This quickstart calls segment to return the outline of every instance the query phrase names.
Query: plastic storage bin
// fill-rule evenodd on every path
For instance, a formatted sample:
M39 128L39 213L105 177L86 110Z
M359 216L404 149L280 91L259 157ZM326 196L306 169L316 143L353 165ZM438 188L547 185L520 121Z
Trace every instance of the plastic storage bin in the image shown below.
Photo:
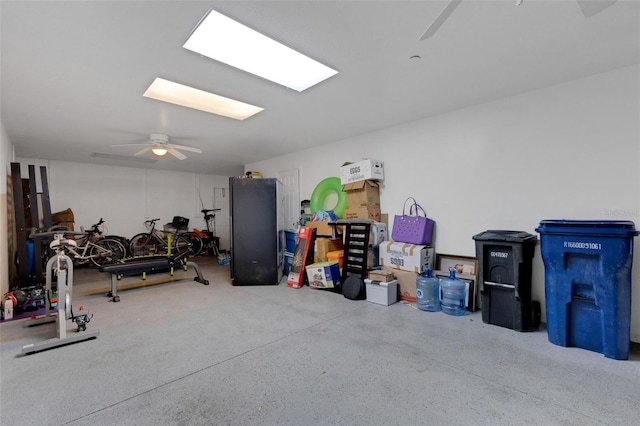
M297 232L285 231L286 252L290 252L291 253L295 252L296 244L296 242Z
M288 275L290 270L294 254L295 253L289 252L285 252L284 255L284 266L283 273L284 275Z
M539 328L541 314L540 303L531 300L531 289L532 261L537 240L537 236L521 231L497 230L488 230L472 237L476 242L476 256L478 260L478 273L482 305L482 318L484 323L498 325L518 331L531 331Z
M536 230L541 236L541 252L545 268L545 287L548 340L555 345L576 347L602 353L605 357L624 360L629 358L631 302L631 276L633 253L633 237L639 235L632 221L593 221L543 220Z

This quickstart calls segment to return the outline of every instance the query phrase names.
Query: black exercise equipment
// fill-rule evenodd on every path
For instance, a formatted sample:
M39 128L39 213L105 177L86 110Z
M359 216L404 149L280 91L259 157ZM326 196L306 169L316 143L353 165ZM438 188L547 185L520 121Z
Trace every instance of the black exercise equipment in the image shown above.
M158 255L137 257L121 260L119 263L103 266L98 269L102 272L106 272L111 274L111 291L105 295L111 298L113 302L119 302L120 298L117 293L117 283L123 276L129 276L142 275L143 279L146 279L146 274L169 271L170 276L173 276L175 267L181 267L186 271L189 266L193 267L196 273L194 281L199 282L205 285L209 285L209 281L204 278L199 267L195 262L186 260L191 251L187 249L172 255Z

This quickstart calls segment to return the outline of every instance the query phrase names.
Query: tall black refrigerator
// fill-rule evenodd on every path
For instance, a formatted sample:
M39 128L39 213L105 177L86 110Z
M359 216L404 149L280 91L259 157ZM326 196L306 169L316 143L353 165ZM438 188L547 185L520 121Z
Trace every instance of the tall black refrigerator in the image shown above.
M275 285L279 283L282 277L283 269L283 255L284 217L283 213L284 201L279 181L273 178L249 178L231 177L229 185L230 199L231 259L230 268L232 285Z

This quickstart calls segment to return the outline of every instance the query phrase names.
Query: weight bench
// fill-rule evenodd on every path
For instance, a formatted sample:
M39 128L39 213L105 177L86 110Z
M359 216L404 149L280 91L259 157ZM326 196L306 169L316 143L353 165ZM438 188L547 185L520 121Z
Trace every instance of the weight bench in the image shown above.
M111 298L113 302L119 302L120 298L117 294L117 283L122 277L127 276L141 275L144 281L147 273L155 273L169 271L170 276L173 276L175 266L181 267L186 271L189 266L193 267L196 273L194 280L208 286L210 282L204 278L199 267L195 262L186 260L190 250L185 250L171 256L151 256L137 257L121 260L120 263L102 266L98 269L102 272L106 272L111 274L111 291L105 295Z

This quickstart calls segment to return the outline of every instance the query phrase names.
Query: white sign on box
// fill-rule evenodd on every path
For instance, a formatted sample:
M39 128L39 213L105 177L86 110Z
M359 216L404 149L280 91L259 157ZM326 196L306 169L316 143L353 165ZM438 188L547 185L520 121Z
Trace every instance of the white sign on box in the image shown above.
M384 180L384 170L382 161L366 159L355 163L345 163L340 169L341 184L345 185L349 183L364 180Z
M434 248L423 245L418 245L400 242L385 241L380 244L379 249L380 264L389 268L414 272L420 274L424 272L425 268L432 267L434 258Z

